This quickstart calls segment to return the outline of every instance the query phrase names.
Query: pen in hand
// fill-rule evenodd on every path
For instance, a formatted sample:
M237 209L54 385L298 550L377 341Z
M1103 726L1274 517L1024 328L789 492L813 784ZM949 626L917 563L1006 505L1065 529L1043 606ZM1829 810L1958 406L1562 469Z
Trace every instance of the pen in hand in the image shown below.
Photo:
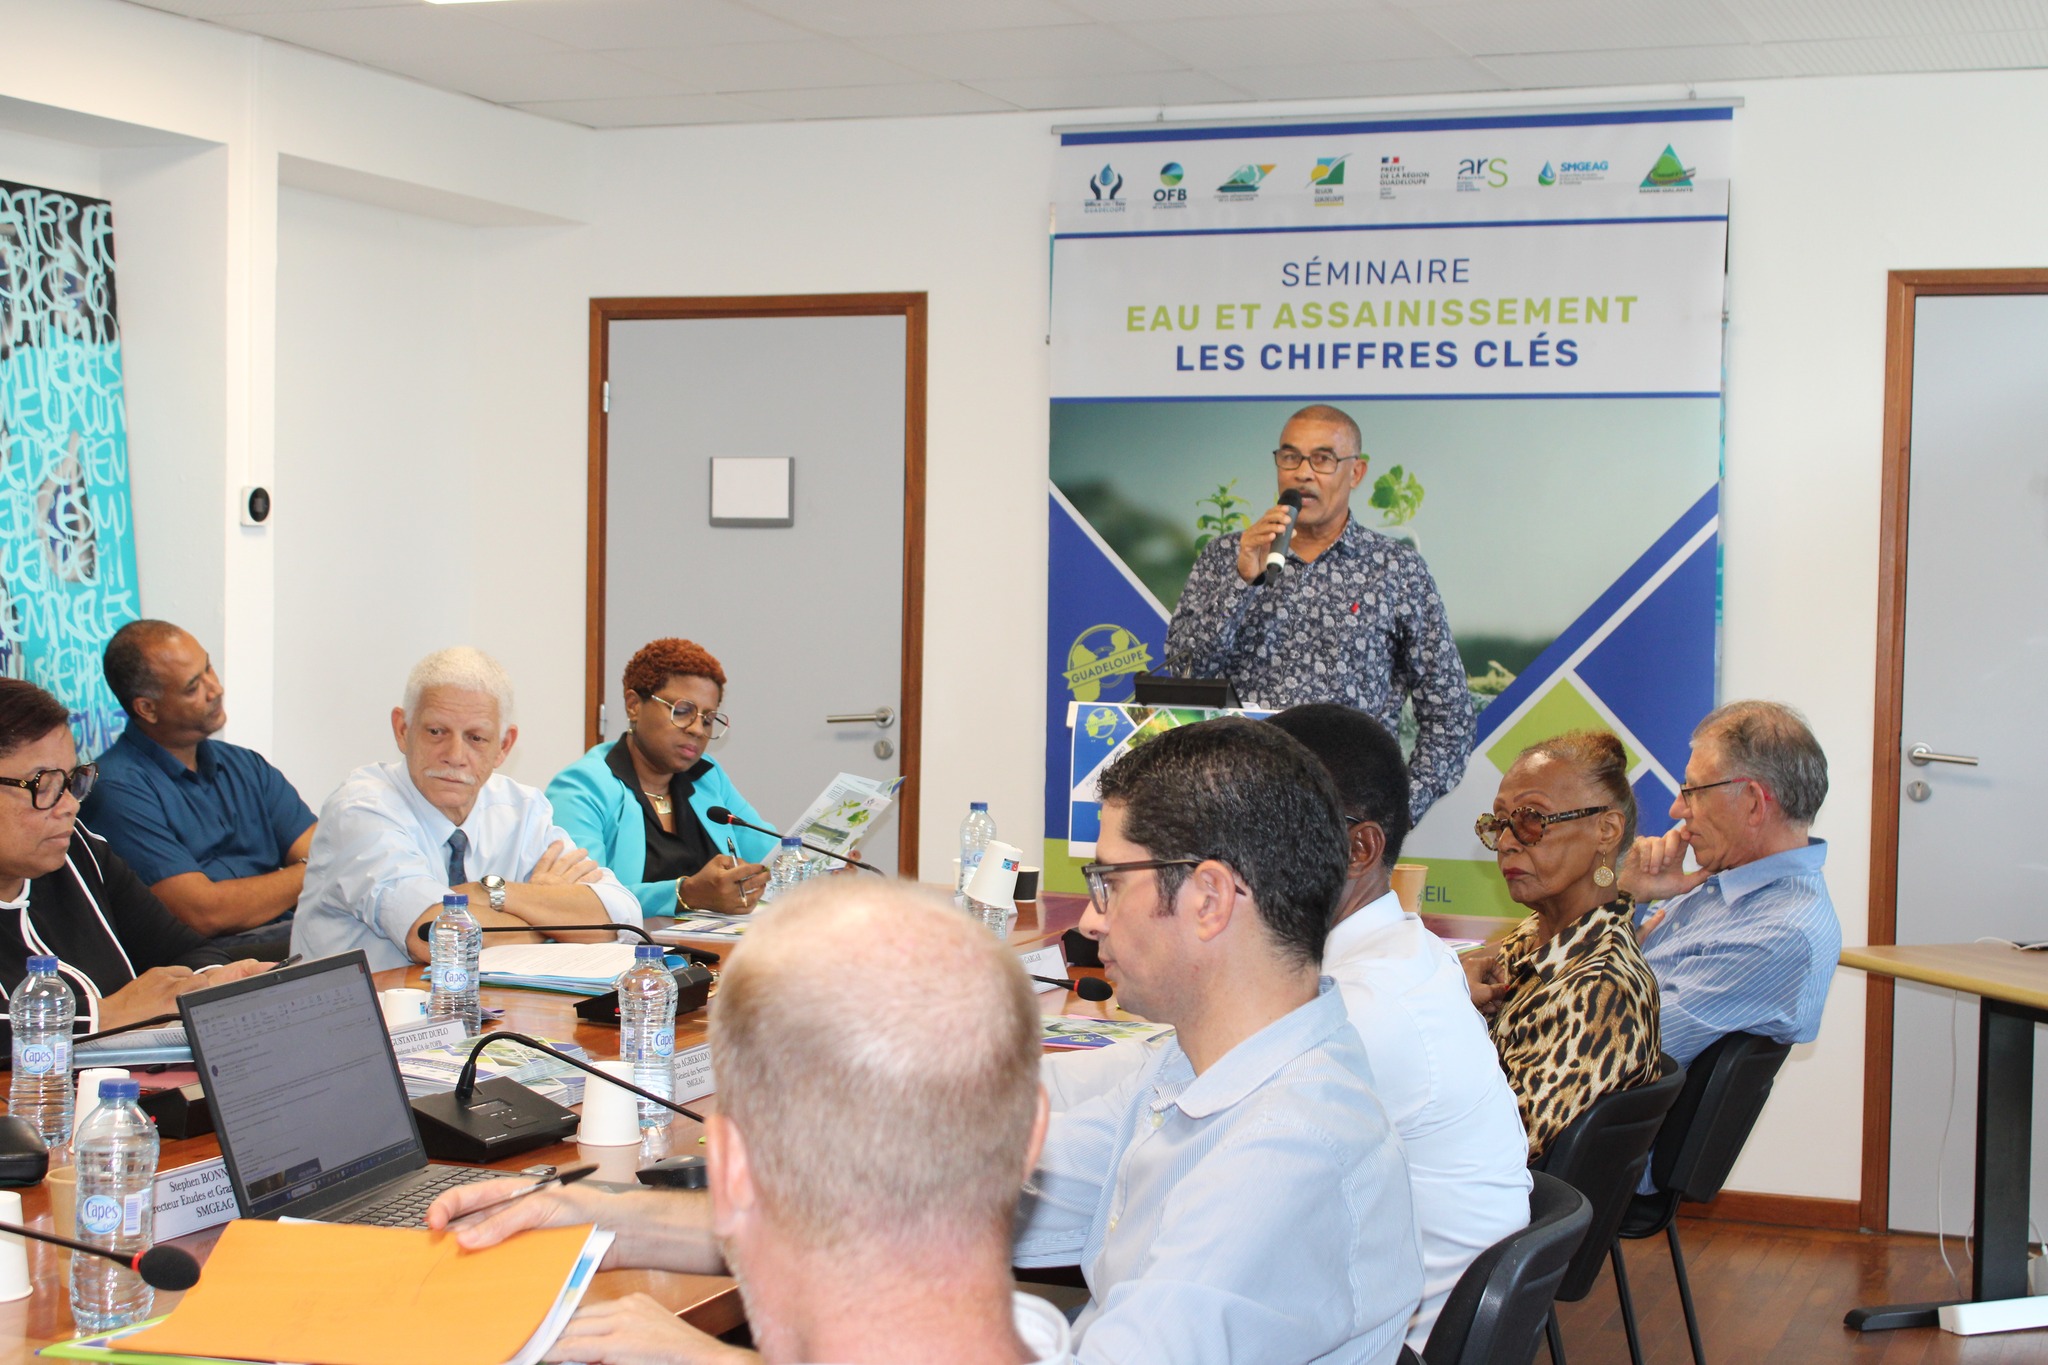
M553 1175L537 1180L502 1199L466 1211L450 1220L447 1226L452 1228L467 1220L494 1212L544 1189L570 1185L593 1174L598 1168L594 1165L582 1165L557 1172Z
M741 863L737 853L736 844L732 836L728 835L727 844L729 857L731 858L731 866L736 869Z

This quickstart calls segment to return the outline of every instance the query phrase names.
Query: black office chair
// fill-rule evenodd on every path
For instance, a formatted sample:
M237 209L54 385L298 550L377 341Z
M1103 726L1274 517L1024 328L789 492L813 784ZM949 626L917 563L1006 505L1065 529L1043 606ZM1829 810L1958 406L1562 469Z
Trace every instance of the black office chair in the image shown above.
M1617 1233L1621 1239L1644 1239L1665 1232L1695 1364L1706 1364L1676 1220L1680 1200L1705 1203L1718 1195L1771 1093L1775 1078L1791 1047L1750 1033L1726 1035L1703 1051L1687 1070L1685 1082L1659 1133L1649 1170L1658 1191L1634 1197ZM1626 1324L1634 1337L1633 1309L1618 1242L1613 1249L1613 1261Z
M1486 1249L1467 1267L1446 1298L1420 1358L1424 1365L1531 1365L1559 1286L1591 1220L1591 1205L1581 1193L1561 1179L1535 1171L1529 1225Z
M1590 1291L1611 1249L1650 1158L1650 1150L1683 1084L1685 1074L1669 1056L1660 1056L1658 1076L1648 1083L1601 1097L1560 1134L1534 1168L1567 1182L1585 1196L1592 1207L1588 1228L1560 1283L1555 1299L1569 1303L1583 1299ZM1562 1339L1554 1309L1545 1324L1554 1365L1566 1365ZM1628 1306L1625 1281L1619 1281L1632 1362L1641 1365L1640 1345Z

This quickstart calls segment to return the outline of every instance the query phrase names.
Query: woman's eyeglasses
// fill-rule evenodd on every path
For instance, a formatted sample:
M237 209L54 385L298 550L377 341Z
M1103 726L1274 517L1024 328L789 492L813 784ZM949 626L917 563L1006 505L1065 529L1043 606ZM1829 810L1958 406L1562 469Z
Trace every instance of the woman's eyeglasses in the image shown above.
M25 778L0 777L0 786L21 788L29 792L33 808L40 811L53 809L60 801L62 793L68 789L73 797L81 802L90 794L97 780L98 771L96 763L84 763L67 772L60 769L38 769Z
M691 702L672 703L656 694L647 699L659 703L668 709L670 722L679 729L688 729L702 720L706 725L713 740L720 737L729 729L729 718L720 712L704 711Z
M1546 813L1527 806L1515 808L1504 815L1482 814L1475 822L1475 831L1481 843L1490 851L1497 851L1500 831L1504 828L1511 830L1518 842L1526 847L1540 842L1550 825L1580 819L1609 810L1609 806L1603 805L1556 813Z

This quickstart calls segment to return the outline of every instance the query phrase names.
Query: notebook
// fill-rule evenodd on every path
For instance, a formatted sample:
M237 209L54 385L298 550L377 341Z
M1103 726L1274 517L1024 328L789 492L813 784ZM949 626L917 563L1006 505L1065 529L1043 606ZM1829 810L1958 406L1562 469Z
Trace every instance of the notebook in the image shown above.
M357 950L181 996L178 1002L241 1217L267 1219L283 1217L404 1227L423 1226L426 1207L442 1189L503 1174L489 1169L428 1163L364 954Z

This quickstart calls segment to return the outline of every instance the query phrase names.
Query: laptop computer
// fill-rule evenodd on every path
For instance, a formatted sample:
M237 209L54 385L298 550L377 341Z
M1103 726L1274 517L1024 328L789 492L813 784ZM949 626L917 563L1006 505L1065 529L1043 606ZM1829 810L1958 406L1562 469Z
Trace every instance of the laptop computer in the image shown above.
M241 1216L422 1227L427 1206L447 1187L503 1175L504 1171L428 1163L365 958L360 950L262 974L180 997L179 1006Z

